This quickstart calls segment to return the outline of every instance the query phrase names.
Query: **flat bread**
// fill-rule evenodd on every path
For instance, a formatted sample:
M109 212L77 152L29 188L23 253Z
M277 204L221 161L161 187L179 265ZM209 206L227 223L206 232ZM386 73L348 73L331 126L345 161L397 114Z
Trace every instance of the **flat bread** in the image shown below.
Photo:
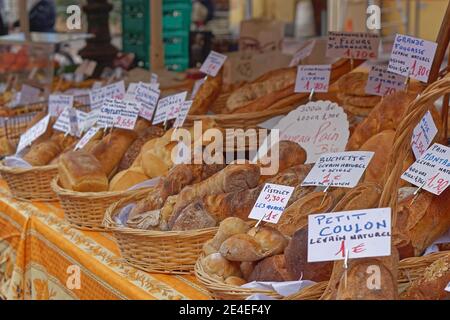
M368 96L365 90L366 85L368 80L368 73L358 72L351 72L341 77L338 82L339 91L347 95L360 96L364 97Z
M340 100L345 104L350 104L357 107L363 107L372 108L376 105L381 101L381 97L379 96L369 96L365 97L349 95L344 94L340 92L339 94L338 92L338 99Z

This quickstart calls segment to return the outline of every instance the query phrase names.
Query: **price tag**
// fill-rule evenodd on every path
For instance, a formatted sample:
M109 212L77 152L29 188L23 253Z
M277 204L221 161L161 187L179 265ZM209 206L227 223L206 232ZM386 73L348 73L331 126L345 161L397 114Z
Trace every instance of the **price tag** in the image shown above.
M189 101L184 101L174 123L173 127L176 128L182 127L185 121L193 102L192 100L187 100Z
M21 88L20 97L20 105L31 104L39 101L40 90L37 88L24 84L23 84Z
M159 100L156 111L153 121L153 125L155 125L163 122L169 120L176 118L182 104L185 100L188 92L183 92L175 95L168 96Z
M157 105L160 94L160 91L153 86L142 82L140 82L136 88L135 99L139 102L140 106L140 111L139 116L151 122L154 112Z
M139 108L138 103L134 101L113 99L106 99L105 103L100 109L97 122L101 127L112 127L133 130L139 113Z
M16 154L18 154L22 151L34 141L46 132L49 123L50 117L50 115L48 115L42 119L35 124L35 125L28 129L25 133L21 135L20 140L18 144Z
M78 150L83 148L97 133L100 129L99 127L91 127L86 133L79 141L76 145L74 149L74 150Z
M96 109L101 107L105 99L123 99L125 95L125 86L124 81L119 81L121 82L114 83L110 85L97 89L91 91L90 95L91 109Z
M308 216L308 262L331 261L346 259L347 252L350 259L383 256L389 256L391 253L391 208L378 208L376 209L370 209L318 214L312 214Z
M277 224L295 188L293 187L281 185L266 183L258 197L256 202L251 211L249 217L250 219L261 220L267 222Z
M417 38L399 34L397 34L394 43L389 62L388 71L407 77L413 78L423 82L427 82L434 58L437 47L437 43Z
M99 113L99 109L95 109L93 110L87 114L80 127L81 127L81 131L84 132L86 131L95 125L98 119Z
M225 62L227 58L227 56L216 52L215 51L211 51L202 65L200 69L200 72L204 73L210 76L215 77Z
M194 99L200 88L205 82L206 80L206 78L202 78L204 79L200 79L195 82L193 88L191 95L191 99Z
M57 120L53 126L54 129L74 136L80 136L81 134L79 128L82 128L83 123L87 117L87 113L77 110L73 108L67 108L60 114Z
M307 151L307 158L306 163L315 163L321 154L340 152L344 151L349 138L349 125L346 114L343 109L335 103L328 101L312 101L304 105L300 106L279 121L279 122L273 129L280 129L280 140L287 140L295 142L302 146Z
M310 40L306 42L296 51L289 65L289 67L297 66L303 59L305 59L311 55L313 49L314 49L316 42L315 40Z
M414 154L417 160L423 155L430 146L432 141L436 135L438 131L436 126L433 120L431 113L428 111L417 126L416 126L414 130L411 145Z
M405 171L401 177L404 180L416 186L432 193L439 196L448 186L450 178L450 148L447 147L440 144L435 143L414 163Z
M299 93L310 92L314 89L315 92L328 92L331 70L331 65L301 65L298 66L296 82L295 88L295 92Z
M327 186L352 188L356 186L367 167L375 152L363 151L353 151L349 152L331 153L320 156L315 165L301 184L303 186Z
M50 95L49 97L49 101L48 110L50 115L56 117L57 117L67 108L72 108L73 106L74 101L74 97L69 95Z
M406 78L400 75L395 74L391 72L387 71L387 66L374 65L369 73L368 77L368 81L365 89L366 93L372 95L384 96L392 94L398 91L401 91L405 89L405 82Z
M378 34L370 33L337 32L329 32L327 46L326 56L330 57L367 60L368 59L377 59L380 41L380 38Z

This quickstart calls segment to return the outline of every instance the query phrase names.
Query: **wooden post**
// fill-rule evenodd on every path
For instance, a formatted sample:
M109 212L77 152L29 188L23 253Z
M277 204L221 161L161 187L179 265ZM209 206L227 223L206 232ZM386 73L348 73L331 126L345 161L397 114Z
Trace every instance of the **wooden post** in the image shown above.
M149 0L150 4L150 32L151 38L149 51L150 53L150 70L154 71L159 70L164 68L164 51L162 33L162 0Z
M27 5L27 0L19 0L18 2L19 10L19 14L20 28L24 35L26 40L30 40L31 39L30 32L29 21L29 17Z

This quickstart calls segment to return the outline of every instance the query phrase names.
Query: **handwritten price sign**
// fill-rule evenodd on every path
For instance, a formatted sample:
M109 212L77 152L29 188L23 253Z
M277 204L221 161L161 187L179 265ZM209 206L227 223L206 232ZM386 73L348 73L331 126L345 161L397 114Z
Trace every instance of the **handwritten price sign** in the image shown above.
M67 108L72 108L73 106L74 101L74 97L70 95L51 95L50 94L49 99L48 111L51 116L57 117Z
M405 82L406 78L400 75L395 74L391 72L387 71L387 66L374 65L369 73L368 80L365 90L367 94L373 95L384 96L392 94L398 91L401 91L405 89Z
M78 150L83 148L97 133L100 129L99 127L91 127L86 133L79 141L76 145L74 149L74 150Z
M319 214L313 214L308 216L308 262L344 260L348 252L348 259L383 256L389 256L391 253L391 208L378 208L376 209L371 209Z
M423 82L427 82L431 68L434 59L437 46L437 43L417 38L399 34L397 34L394 43L388 68L388 71L407 77L413 78Z
M18 154L22 151L27 147L32 144L32 142L38 138L43 134L46 132L50 119L50 115L48 115L42 119L35 124L35 125L28 129L25 133L21 135L20 140L17 147L16 153Z
M135 93L135 97L136 101L138 101L140 105L140 109L139 116L151 122L160 95L160 91L153 86L153 85L140 82L137 87Z
M352 188L356 186L374 154L373 152L365 151L356 151L354 152L344 152L327 154L320 156L315 165L301 185L304 186L328 186Z
M114 83L110 85L97 89L92 90L89 95L91 104L91 109L96 109L101 107L105 99L123 99L125 95L125 86L124 81L119 81L121 82Z
M326 57L333 57L353 59L361 59L365 60L370 59L377 59L380 40L379 35L371 33L335 32L329 32L327 44L327 48Z
M175 95L168 96L159 100L153 121L153 125L154 125L176 118L183 102L185 101L188 92L183 92Z
M267 183L264 186L249 216L250 219L261 220L267 222L277 224L294 190L294 187L280 185Z
M176 128L182 127L185 121L193 102L192 100L187 100L189 101L184 101L175 121L173 127Z
M331 70L331 65L302 65L298 66L296 82L295 88L295 92L299 93L310 92L314 89L315 92L328 92Z
M134 128L139 112L139 108L137 102L127 100L107 99L105 103L101 108L99 113L97 122L100 126L105 127L115 127L119 128L132 130Z
M414 154L417 160L423 155L431 144L432 141L436 135L438 131L436 126L433 120L431 113L428 111L417 126L415 128L413 132L412 140L411 145Z
M428 191L436 195L439 195L447 189L450 179L450 148L447 147L440 144L435 143L413 164L405 171L401 177L402 179Z
M220 69L221 69L227 58L227 56L216 52L215 51L211 51L206 59L202 65L200 69L200 72L204 73L210 76L215 77L218 73Z

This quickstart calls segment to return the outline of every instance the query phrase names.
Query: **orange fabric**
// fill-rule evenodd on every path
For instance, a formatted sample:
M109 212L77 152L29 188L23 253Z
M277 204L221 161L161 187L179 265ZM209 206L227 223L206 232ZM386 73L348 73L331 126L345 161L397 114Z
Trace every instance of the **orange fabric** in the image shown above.
M57 203L30 203L13 200L5 194L4 182L0 182L0 249L0 296L10 299L209 299L206 290L199 285L194 276L188 274L183 276L146 273L126 264L120 256L119 250L111 234L91 231L82 231L72 228L63 219L63 212Z

